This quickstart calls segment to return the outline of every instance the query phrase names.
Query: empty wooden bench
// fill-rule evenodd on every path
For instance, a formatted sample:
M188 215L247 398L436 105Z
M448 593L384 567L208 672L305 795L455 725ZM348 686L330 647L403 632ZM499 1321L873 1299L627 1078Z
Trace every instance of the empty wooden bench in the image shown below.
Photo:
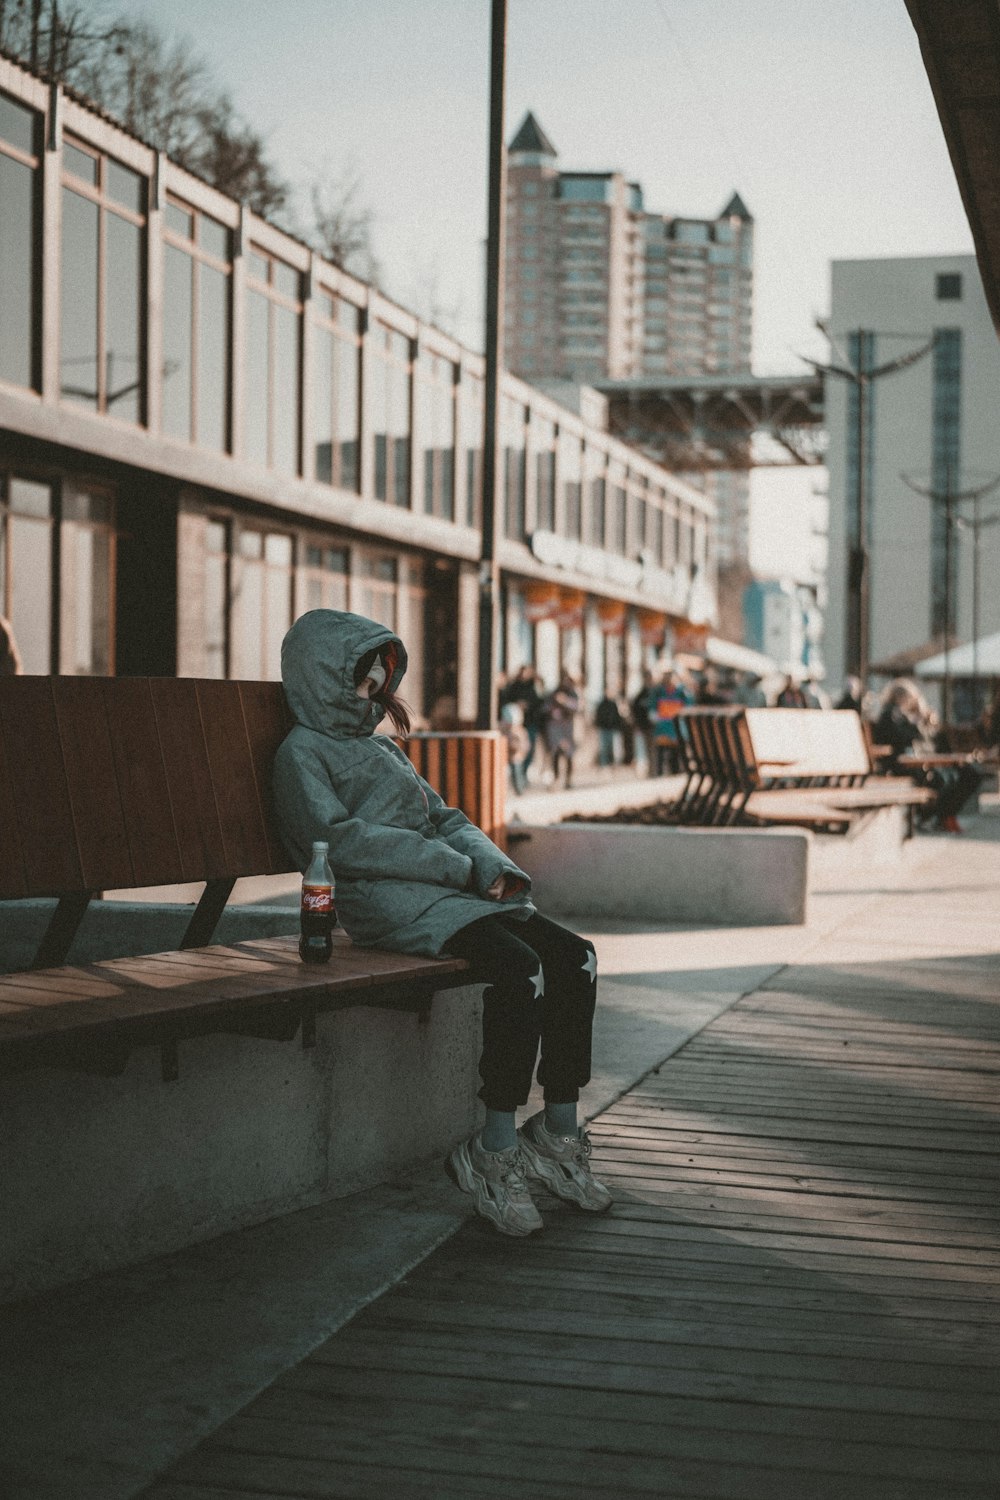
M681 821L721 824L756 822L808 827L831 832L846 832L863 812L898 805L911 810L932 800L933 794L904 778L875 776L869 749L859 715L849 710L711 708L685 710L680 719L689 776L678 809Z
M177 1042L213 1031L313 1043L317 1012L354 1004L426 1010L435 991L465 983L464 961L425 959L354 947L340 934L328 966L303 966L293 937L212 946L212 936L238 877L287 874L296 869L277 836L270 808L270 767L290 722L280 684L183 679L0 678L0 901L54 896L57 904L30 971L0 977L0 1073L44 1064L120 1074L134 1046L160 1046L165 1079L177 1077ZM204 881L206 886L176 951L78 965L65 962L90 901L103 891ZM470 734L436 739L430 751L415 737L409 751L446 797L495 832L503 820L496 736Z

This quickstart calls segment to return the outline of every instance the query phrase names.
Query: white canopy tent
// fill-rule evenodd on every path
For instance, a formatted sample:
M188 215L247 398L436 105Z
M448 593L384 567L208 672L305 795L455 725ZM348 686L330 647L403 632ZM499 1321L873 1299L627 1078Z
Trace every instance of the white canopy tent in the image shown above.
M916 675L923 679L941 679L947 674L954 678L971 678L975 674L980 678L1000 678L1000 632L979 639L977 643L968 643L951 649L946 655L942 652L917 664L914 670Z

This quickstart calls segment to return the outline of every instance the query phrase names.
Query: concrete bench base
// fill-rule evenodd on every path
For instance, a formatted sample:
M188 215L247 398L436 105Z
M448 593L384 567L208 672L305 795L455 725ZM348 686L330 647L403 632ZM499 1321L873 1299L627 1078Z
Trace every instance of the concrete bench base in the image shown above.
M105 1078L45 1069L5 1078L0 1086L0 1180L4 1185L4 1211L0 1218L0 1300L10 1300L182 1247L383 1181L419 1160L444 1152L476 1127L481 989L470 986L437 994L427 1021L412 1013L360 1007L318 1016L315 1048L220 1034L180 1043L180 1080L163 1084L158 1049L137 1049L121 1077Z
M541 911L586 916L730 926L800 924L806 921L810 836L797 830L713 829L574 823L550 826L519 827L511 830L511 856L531 875L537 903Z

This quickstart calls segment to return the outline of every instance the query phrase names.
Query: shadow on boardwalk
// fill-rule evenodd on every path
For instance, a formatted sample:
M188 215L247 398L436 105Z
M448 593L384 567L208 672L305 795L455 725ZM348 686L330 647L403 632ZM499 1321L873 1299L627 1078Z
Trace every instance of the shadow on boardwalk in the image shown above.
M507 1242L472 1222L145 1492L151 1500L218 1500L225 1497L697 1496L728 1500L994 1500L1000 1489L997 1401L1000 1369L1000 1247L996 1187L1000 1005L995 954L975 952L787 968L719 1017L594 1121L595 1164L617 1193L613 1215L593 1221L546 1200L546 1231L527 1242Z

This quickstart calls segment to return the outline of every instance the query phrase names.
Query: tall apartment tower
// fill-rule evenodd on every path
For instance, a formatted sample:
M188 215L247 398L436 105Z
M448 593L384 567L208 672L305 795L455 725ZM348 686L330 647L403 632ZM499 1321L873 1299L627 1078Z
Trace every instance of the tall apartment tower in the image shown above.
M737 192L715 219L680 218L647 212L641 187L618 172L560 172L556 148L529 111L508 147L507 282L506 345L508 367L525 379L596 380L744 372L750 367L753 263L753 219Z

